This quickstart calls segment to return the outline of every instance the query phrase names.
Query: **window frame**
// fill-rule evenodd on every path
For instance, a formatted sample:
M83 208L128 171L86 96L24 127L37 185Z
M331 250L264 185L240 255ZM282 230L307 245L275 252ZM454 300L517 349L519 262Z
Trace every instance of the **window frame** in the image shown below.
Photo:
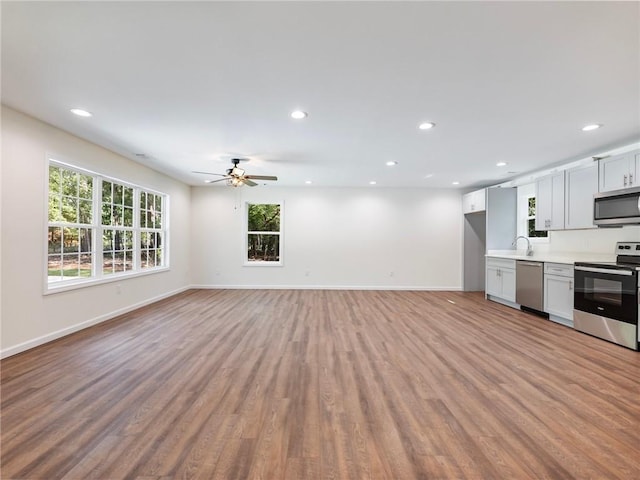
M243 266L252 267L284 267L284 201L264 201L260 202L252 201L245 201L244 205L243 220L243 227L242 229L244 238L243 245ZM279 261L249 261L248 255L249 245L248 239L250 234L271 234L279 236ZM271 231L249 231L249 205L279 205L280 211L279 232Z
M45 295L87 287L170 270L169 235L170 230L169 213L170 198L168 194L151 188L126 181L78 166L65 160L61 160L59 155L47 154L45 163L44 230L43 292ZM50 167L56 167L92 177L92 224L83 225L49 221L49 205ZM91 232L91 253L92 264L90 277L70 277L59 281L49 282L48 276L49 242L49 227L63 225L72 228L88 228ZM141 191L162 197L161 233L163 240L161 247L163 264L159 266L141 268L141 232L148 230L140 226L140 197ZM102 225L102 189L103 181L109 182L133 189L133 226L115 225ZM116 230L131 231L133 244L132 269L110 273L103 272L103 234L104 230Z

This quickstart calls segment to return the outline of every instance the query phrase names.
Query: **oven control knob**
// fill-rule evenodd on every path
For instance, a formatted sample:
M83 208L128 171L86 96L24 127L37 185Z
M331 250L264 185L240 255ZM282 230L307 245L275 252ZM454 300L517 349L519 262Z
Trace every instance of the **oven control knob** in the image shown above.
M631 247L629 245L625 245L624 248L625 249L630 249Z

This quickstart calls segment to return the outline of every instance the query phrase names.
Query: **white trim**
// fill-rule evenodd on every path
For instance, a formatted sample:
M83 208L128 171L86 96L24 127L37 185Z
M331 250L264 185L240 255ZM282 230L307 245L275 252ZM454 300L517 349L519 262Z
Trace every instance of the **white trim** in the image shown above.
M282 267L284 266L282 262L283 261L245 261L242 265L242 267Z
M134 304L99 316L77 324L33 339L5 349L0 352L0 358L5 358L25 351L47 343L111 319L137 309L183 292L192 288L188 286L185 286L180 288Z
M440 286L402 286L380 285L373 286L371 285L221 285L202 284L198 285L191 285L190 289L214 289L225 290L229 289L252 290L326 290L364 290L397 291L462 291L462 287L458 286L454 287Z

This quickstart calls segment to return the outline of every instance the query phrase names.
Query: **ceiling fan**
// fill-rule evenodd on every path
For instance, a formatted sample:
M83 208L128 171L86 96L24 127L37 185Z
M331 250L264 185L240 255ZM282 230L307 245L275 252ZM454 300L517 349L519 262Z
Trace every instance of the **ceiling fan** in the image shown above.
M194 171L191 173L220 176L222 178L211 180L206 180L205 182L210 184L219 182L226 181L228 186L239 187L245 185L252 187L258 185L254 180L276 181L279 179L275 176L255 175L246 175L244 170L237 165L242 161L246 161L246 159L233 158L231 159L232 167L226 171L226 174L220 174L208 172Z

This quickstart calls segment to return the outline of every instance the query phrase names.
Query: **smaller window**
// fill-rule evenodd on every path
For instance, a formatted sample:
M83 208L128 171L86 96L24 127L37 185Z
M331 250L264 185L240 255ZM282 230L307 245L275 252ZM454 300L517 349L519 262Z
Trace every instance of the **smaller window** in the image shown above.
M246 221L246 237L247 245L245 263L252 265L280 265L282 258L281 254L282 242L282 204L254 204L248 203L246 210L247 214Z
M536 205L536 200L535 196L529 196L527 200L527 219L526 217L527 225L527 236L530 238L548 238L548 231L539 231L535 229Z

